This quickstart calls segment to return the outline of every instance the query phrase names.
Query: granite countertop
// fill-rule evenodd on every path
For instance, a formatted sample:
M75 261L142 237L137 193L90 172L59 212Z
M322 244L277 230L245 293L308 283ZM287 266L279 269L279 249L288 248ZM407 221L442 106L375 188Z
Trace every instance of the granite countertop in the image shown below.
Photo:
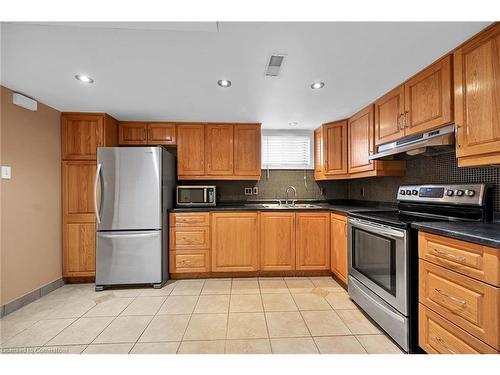
M486 246L493 247L500 249L500 221L494 221L485 223L473 222L421 222L412 224L413 228L423 231L442 235L458 239L475 243Z
M279 208L267 207L263 205L266 203L277 203L272 201L266 202L249 201L245 202L227 202L219 204L214 207L177 207L169 210L172 212L196 212L219 211L238 211L242 210L257 211L282 211L286 210L303 211L314 211L323 210L343 213L347 214L351 212L364 211L385 211L394 209L394 205L390 203L380 202L356 201L333 201L329 202L321 201L303 201L297 200L297 204L305 203L313 205L313 207L296 207L292 206Z

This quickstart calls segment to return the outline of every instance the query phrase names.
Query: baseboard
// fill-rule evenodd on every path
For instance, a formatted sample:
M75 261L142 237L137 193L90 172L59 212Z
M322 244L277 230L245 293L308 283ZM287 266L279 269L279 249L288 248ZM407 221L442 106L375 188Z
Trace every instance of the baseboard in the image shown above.
M9 314L19 309L24 306L37 300L55 290L64 285L64 281L62 277L37 289L4 305L0 306L0 318Z

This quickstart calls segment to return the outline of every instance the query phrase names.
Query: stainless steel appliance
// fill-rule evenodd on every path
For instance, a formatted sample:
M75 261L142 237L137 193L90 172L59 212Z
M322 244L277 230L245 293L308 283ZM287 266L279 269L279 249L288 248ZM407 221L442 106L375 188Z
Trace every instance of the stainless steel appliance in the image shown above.
M168 209L173 207L176 182L176 164L174 156L161 147L99 147L97 151L97 165L94 190L97 222L96 231L96 290L101 290L107 286L134 284L151 284L155 287L161 287L168 279Z
M184 185L182 186L177 186L177 206L189 206L193 207L214 206L216 205L216 186L192 186Z
M486 184L465 184L463 185L423 185L401 186L398 192L398 210L386 211L370 211L350 213L348 221L349 265L348 291L351 298L394 339L397 344L407 352L419 352L418 341L418 255L417 232L411 228L411 224L418 221L485 221L492 218L491 189Z

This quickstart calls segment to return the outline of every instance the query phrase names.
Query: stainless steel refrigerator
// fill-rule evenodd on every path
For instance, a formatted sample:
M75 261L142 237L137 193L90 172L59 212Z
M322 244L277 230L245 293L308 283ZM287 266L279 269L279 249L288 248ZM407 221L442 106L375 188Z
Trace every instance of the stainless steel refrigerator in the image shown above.
M139 284L150 284L154 287L160 288L168 279L168 209L173 207L176 182L176 157L161 147L99 147L97 151L97 166L94 190L97 222L96 231L96 290L101 290L108 286Z

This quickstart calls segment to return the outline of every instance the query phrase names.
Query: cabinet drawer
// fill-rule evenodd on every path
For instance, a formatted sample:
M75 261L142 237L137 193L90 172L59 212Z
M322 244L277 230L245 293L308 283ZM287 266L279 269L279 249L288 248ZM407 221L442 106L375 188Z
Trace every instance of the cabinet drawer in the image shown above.
M500 289L448 270L425 261L419 260L419 302L430 308L476 337L498 350L499 344L499 293Z
M205 213L198 212L194 213L170 213L170 226L209 226L210 220L209 213L207 212Z
M210 267L209 250L203 251L170 251L170 273L183 273L206 272L210 272Z
M419 344L427 353L434 354L494 354L498 352L466 332L423 305L419 303Z
M210 245L210 233L208 227L172 227L170 231L171 238L170 239L170 249L208 249Z
M496 249L491 248L477 244L467 242L428 233L419 232L419 257L433 263L454 271L488 283L496 286L500 286L500 252Z

